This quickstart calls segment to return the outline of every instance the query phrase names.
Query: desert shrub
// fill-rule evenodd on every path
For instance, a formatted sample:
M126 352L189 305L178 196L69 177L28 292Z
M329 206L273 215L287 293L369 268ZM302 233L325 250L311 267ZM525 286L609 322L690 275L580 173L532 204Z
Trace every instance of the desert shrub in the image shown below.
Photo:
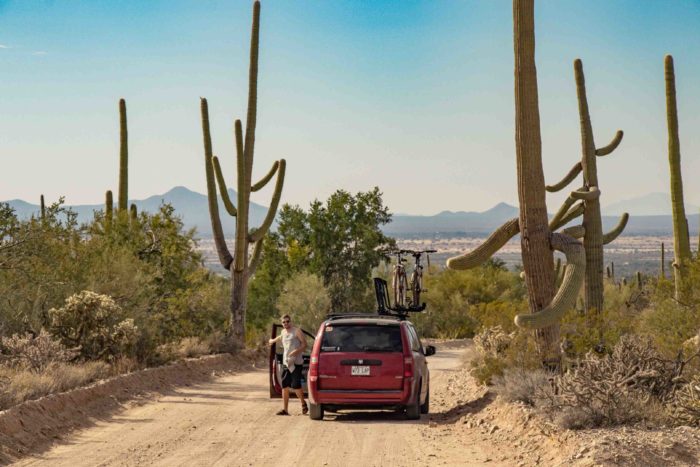
M542 363L538 353L535 340L530 332L524 331L518 331L506 333L502 328L498 327L485 329L474 338L476 357L471 360L471 373L480 384L492 384L494 377L502 377L506 369L515 368L529 371L541 369Z
M700 326L700 315L696 311L669 298L656 301L653 306L643 311L638 321L638 333L649 336L663 353L668 356L675 355L682 346L684 342L696 335Z
M89 359L109 359L132 352L138 336L138 330L132 318L125 318L125 313L114 301L111 297L88 291L84 291L67 298L64 306L59 308L52 308L49 312L52 333L60 337L63 344L77 349L82 357Z
M51 364L57 362L66 362L72 360L77 355L76 351L67 349L60 341L56 340L46 331L43 328L38 335L34 336L28 333L23 336L16 334L10 337L2 337L0 340L0 346L2 349L5 363L15 368L24 369L36 372L41 371Z
M493 378L494 390L500 397L509 402L521 402L531 406L537 406L542 400L546 400L552 397L553 388L552 383L553 375L542 369L527 369L516 367L505 368L502 375Z
M18 370L0 367L0 411L25 401L39 398L47 395L65 391L86 385L97 380L110 376L110 368L105 362L87 362L80 364L73 364L55 363L50 365L41 372L37 372L26 370Z
M650 339L629 335L621 338L615 346L611 354L598 355L590 352L572 369L555 379L556 392L546 405L562 425L568 428L580 428L629 423L640 421L659 422L664 418L663 402L672 394L677 384L678 368L675 362L663 359Z
M700 374L695 374L691 380L676 391L669 405L669 412L674 421L679 424L696 425L700 425Z
M502 356L511 343L515 335L515 333L506 334L500 326L494 326L496 327L486 329L474 337L474 343L475 347L479 353L485 356L498 357Z
M292 318L293 323L313 333L316 331L331 309L331 300L328 292L319 276L306 272L294 273L285 283L283 290L276 303L276 308L280 316L288 313Z

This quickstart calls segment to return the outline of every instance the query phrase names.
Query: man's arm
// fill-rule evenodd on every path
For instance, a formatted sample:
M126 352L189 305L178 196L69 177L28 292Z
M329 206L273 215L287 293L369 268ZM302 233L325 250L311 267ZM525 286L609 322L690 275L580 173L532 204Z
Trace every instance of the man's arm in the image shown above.
M282 335L280 334L273 339L269 339L269 345L271 345L275 344L275 343L280 341L282 337Z

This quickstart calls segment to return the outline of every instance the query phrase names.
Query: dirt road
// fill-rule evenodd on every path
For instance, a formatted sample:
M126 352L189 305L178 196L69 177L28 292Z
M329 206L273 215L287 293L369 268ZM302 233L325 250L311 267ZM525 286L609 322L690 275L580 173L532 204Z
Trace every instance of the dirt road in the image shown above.
M268 399L267 370L260 370L221 377L207 383L183 388L140 406L132 407L109 419L97 422L95 427L74 434L48 451L22 460L18 465L74 466L79 465L145 465L178 466L273 465L281 463L307 466L377 465L494 465L489 452L493 448L482 442L476 443L442 428L442 424L451 423L448 402L453 399L446 393L449 379L462 365L463 346L441 349L438 344L438 353L430 358L432 413L412 422L397 414L386 412L327 414L324 421L316 422L301 414L297 400L291 400L290 417L274 416L282 401Z

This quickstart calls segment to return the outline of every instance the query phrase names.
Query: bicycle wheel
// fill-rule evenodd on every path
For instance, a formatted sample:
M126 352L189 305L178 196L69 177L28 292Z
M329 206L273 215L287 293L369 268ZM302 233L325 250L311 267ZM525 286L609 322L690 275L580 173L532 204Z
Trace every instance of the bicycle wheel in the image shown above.
M422 275L415 270L412 275L411 281L412 299L412 306L416 308L420 307L420 295L422 288Z

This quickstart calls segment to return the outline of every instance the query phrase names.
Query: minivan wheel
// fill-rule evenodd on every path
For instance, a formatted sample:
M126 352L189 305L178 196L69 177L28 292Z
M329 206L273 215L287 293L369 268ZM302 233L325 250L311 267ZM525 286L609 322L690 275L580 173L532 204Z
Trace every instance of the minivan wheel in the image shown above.
M318 404L309 403L309 416L311 420L322 420L324 417L324 409L322 405Z
M425 402L420 406L420 410L421 414L428 414L429 412L429 395L430 393L429 388L429 384L427 388Z
M420 419L421 413L420 394L421 389L419 385L417 392L414 403L410 405L406 406L406 415L409 420L415 420Z

